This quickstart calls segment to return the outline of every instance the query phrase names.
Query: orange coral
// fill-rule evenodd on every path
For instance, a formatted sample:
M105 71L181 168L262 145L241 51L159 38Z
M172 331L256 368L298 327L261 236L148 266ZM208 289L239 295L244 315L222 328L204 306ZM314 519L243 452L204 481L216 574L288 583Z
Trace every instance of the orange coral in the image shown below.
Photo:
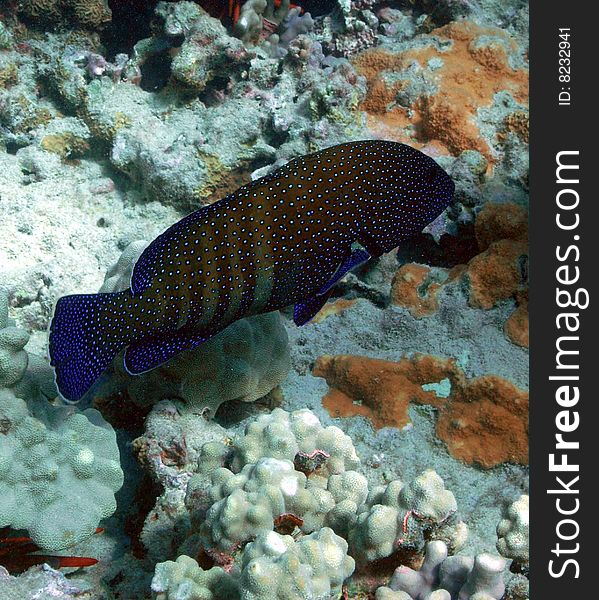
M313 374L326 379L330 389L323 399L323 405L332 417L366 416L377 429L388 426L401 428L409 423L408 410L411 403L428 404L438 408L437 436L444 441L451 455L470 464L475 462L486 469L507 461L525 465L528 460L528 393L499 377L491 375L468 379L453 360L426 355L418 355L395 362L358 356L341 355L319 357L313 369ZM438 396L435 392L423 389L423 385L440 382L447 378L452 386L448 398Z
M526 210L522 207L513 203L487 203L477 215L475 226L475 234L478 245L481 252L489 248L492 243L501 240L513 240L527 242L528 238L528 215Z
M513 297L527 285L524 265L528 252L528 220L526 211L522 207L509 203L503 204L487 203L478 215L475 226L476 237L481 254L477 255L468 263L467 276L470 287L470 303L473 307L490 309L499 301Z
M369 125L382 134L403 141L411 135L405 131L411 123L422 142L438 140L452 153L457 154L468 149L476 149L492 160L491 150L481 136L474 119L478 108L492 105L494 94L507 89L519 103L528 103L528 73L524 70L513 70L509 64L506 48L515 49L515 44L503 30L492 28L484 28L468 21L458 21L435 30L431 33L442 39L451 40L452 46L444 51L430 45L395 54L381 49L368 50L357 57L354 62L357 69L368 80L368 92L361 108L371 115ZM406 81L385 82L385 72L402 72L415 61L424 67L432 59L441 59L444 65L435 73L438 91L434 96L422 97L410 108L413 114L408 116L406 109L395 105L397 93L406 85ZM502 42L476 43L481 36L491 36Z
M456 279L463 271L465 267L461 264L448 271L441 281L435 280L430 267L413 263L409 263L402 266L397 272L393 278L391 286L391 303L407 308L414 317L419 318L432 315L438 310L438 301L437 296L443 285Z
M438 437L444 441L450 453L455 457L469 464L476 463L485 468L493 467L504 462L528 464L528 417L529 395L501 377L490 375L469 380L462 379L456 381L448 402L440 410L436 429Z
M368 417L377 429L387 426L402 427L410 422L407 411L412 402L439 406L442 401L433 391L422 390L422 384L441 381L458 371L453 361L425 355L418 355L411 359L405 358L397 362L348 355L330 356L326 355L317 359L313 369L313 375L325 378L331 389L323 399L323 406L335 417L360 415Z

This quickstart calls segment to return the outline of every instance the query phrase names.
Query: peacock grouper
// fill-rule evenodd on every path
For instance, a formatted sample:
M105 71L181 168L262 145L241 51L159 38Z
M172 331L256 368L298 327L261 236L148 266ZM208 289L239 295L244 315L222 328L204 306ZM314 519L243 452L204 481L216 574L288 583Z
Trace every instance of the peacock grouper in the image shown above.
M326 302L335 283L356 265L390 251L438 217L453 200L454 182L434 160L410 146L390 141L356 141L335 146L293 160L268 175L246 185L217 202L191 213L158 236L141 255L133 269L130 288L122 292L65 296L58 300L50 327L49 352L59 390L67 400L76 401L82 397L121 349L125 348L124 365L129 374L139 374L155 368L177 354L197 346L238 319L294 305L293 321L300 326L309 321Z

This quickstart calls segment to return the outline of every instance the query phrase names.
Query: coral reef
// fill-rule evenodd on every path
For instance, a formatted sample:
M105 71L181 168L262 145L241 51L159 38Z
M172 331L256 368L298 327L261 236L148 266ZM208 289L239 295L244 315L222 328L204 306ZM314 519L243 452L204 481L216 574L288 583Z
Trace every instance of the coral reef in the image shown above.
M423 142L438 141L455 156L466 150L477 150L494 162L496 151L481 135L480 108L494 105L498 93L507 91L516 102L517 110L521 113L527 101L527 73L517 47L505 32L499 29L483 28L467 21L451 23L434 31L417 45L405 45L405 51L399 50L397 45L391 47L385 46L361 54L355 61L358 70L369 78L369 91L362 107L389 127L387 137L393 127L411 138L408 128L413 128Z
M269 415L264 415L249 423L245 434L228 441L218 441L218 433L202 447L195 470L188 483L185 503L191 519L189 535L178 550L187 556L157 566L152 588L157 594L189 594L191 590L207 589L207 598L221 598L218 582L222 578L231 578L226 584L233 594L237 584L240 598L292 597L316 599L328 598L354 570L354 559L364 564L390 556L400 550L416 555L423 550L426 538L445 539L453 549L460 549L467 536L467 528L456 516L457 507L453 494L444 488L443 480L431 469L405 484L397 479L371 490L364 475L345 467L359 467L359 461L350 439L335 427L323 428L315 415L306 409L289 414L279 408ZM206 571L187 555L208 558L214 567ZM173 493L181 481L161 479ZM165 473L165 467L154 461L154 469ZM162 461L166 459L164 448L160 454ZM187 469L194 469L187 459Z
M377 600L382 600L398 598L408 600L478 600L482 598L500 600L503 596L505 589L502 575L505 567L505 561L499 557L488 554L480 554L473 558L465 556L448 556L448 548L441 540L427 543L425 558L421 568L416 571L408 567L401 566L396 569L388 588L379 589L376 596ZM405 596L391 594L391 592L404 592Z
M56 395L51 371L42 360L32 357L23 349L29 337L25 331L14 326L8 321L6 297L0 299L0 408L0 487L2 491L0 502L0 526L27 530L34 543L44 550L60 550L84 540L93 534L100 520L111 515L116 507L114 495L123 483L123 473L119 464L119 453L114 432L98 412L92 409L78 413L73 407L51 406L45 394Z
M339 0L295 6L286 0L109 2L105 0L11 0L0 7L0 289L0 368L0 457L0 565L0 587L9 597L112 598L314 599L375 597L379 600L489 600L504 592L505 600L529 598L527 474L528 344L528 9L524 0L413 1ZM295 328L287 311L237 322L214 340L141 377L127 376L119 361L79 407L61 405L45 358L48 323L59 295L127 289L132 268L147 242L189 211L219 199L295 157L347 140L391 138L424 150L451 175L456 185L455 204L413 240L344 276L312 323ZM67 577L52 569L80 567ZM67 529L70 547L60 552Z
M30 19L32 23L55 24L64 24L71 22L80 27L88 29L97 29L111 20L111 13L107 0L22 0L19 4L19 9L22 15Z
M209 16L194 2L182 2L172 3L160 2L156 9L156 14L164 19L164 32L169 37L184 36L184 43L179 47L171 65L171 73L176 82L196 93L201 93L216 78L222 78L224 73L231 73L238 69L249 66L251 56L240 41L227 35L225 28L218 20Z

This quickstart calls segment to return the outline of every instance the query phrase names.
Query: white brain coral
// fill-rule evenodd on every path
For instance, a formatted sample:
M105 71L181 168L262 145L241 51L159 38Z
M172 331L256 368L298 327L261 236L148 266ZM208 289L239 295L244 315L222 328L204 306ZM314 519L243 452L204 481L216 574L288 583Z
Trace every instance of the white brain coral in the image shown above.
M325 527L319 531L304 537L295 543L290 536L284 536L274 533L263 534L246 547L242 560L243 568L240 581L242 600L272 600L276 599L303 600L327 600L340 592L343 581L353 573L355 564L352 558L347 555L347 543L330 529ZM275 536L279 541L275 543Z
M406 485L399 480L392 481L384 488L375 489L370 493L365 505L361 507L353 524L349 529L348 537L353 555L360 560L369 562L389 556L401 547L420 546L424 528L432 525L437 526L444 525L457 509L457 504L453 493L445 489L443 480L434 470L427 470Z
M305 475L295 470L292 462L266 456L254 464L246 465L239 474L234 474L224 469L217 470L214 474L212 487L209 493L213 502L200 529L200 533L208 548L215 548L227 552L262 533L267 533L274 529L277 518L290 514L302 521L301 529L305 532L310 532L322 527L326 513L335 505L331 493L316 487L309 486Z

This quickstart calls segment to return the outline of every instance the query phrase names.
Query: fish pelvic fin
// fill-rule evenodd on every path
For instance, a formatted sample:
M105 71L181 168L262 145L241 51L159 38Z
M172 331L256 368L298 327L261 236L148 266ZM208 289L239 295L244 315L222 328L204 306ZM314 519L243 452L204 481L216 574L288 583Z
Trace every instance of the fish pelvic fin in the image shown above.
M128 341L127 326L126 322L131 294L128 290L124 292L64 296L59 299L56 305L49 332L49 350L50 364L54 366L57 386L62 396L67 400L73 402L80 400L107 367L118 352Z
M124 358L124 368L131 375L139 375L160 366L181 352L192 349L210 338L211 334L197 331L188 327L184 327L178 330L156 333L140 340L137 340L127 347Z

